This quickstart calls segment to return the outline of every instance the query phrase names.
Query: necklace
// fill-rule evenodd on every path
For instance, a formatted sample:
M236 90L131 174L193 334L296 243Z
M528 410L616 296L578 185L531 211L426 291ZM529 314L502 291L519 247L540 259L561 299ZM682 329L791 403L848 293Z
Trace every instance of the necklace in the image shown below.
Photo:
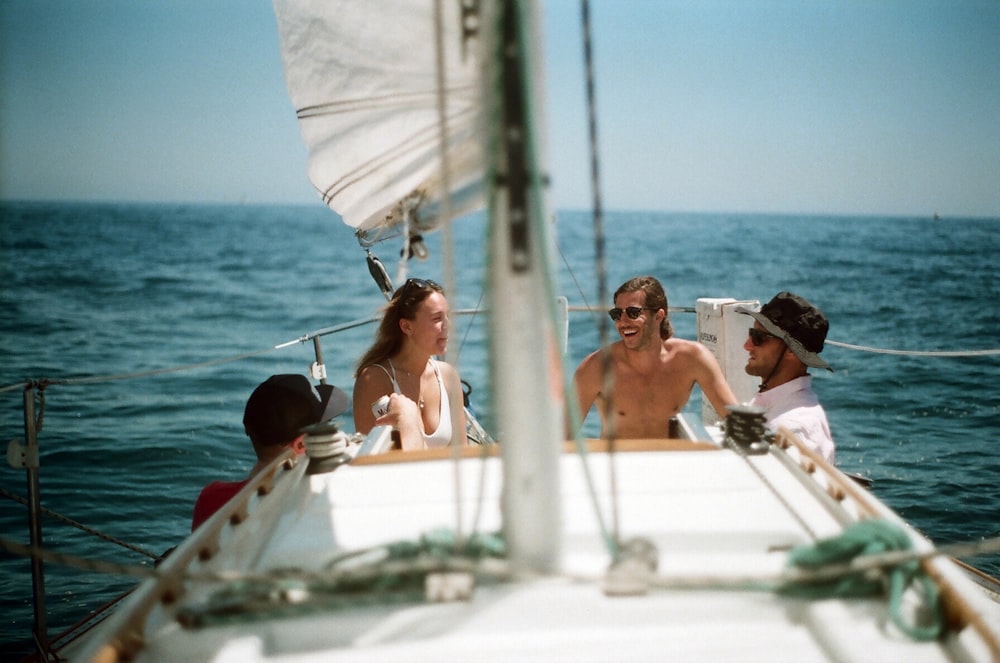
M391 367L395 370L397 370L411 377L422 375L430 361L430 358L419 371L415 372L408 371L404 368L400 367L395 367L390 358L389 362Z
M401 367L398 368L393 365L391 358L388 361L394 372L398 370L410 377L418 377L418 383L417 387L419 395L420 385L419 380L430 361L429 357L424 366L419 373L413 373ZM420 410L423 410L425 406L425 400L422 396L418 396L417 403Z

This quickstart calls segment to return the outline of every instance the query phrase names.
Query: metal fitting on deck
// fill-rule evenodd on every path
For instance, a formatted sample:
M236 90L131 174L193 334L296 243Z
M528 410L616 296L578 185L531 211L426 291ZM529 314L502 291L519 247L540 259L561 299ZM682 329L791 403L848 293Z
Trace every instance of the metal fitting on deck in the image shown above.
M773 439L773 434L766 429L766 410L760 407L745 405L732 405L727 407L730 413L724 420L725 442L743 453L754 455L767 453L770 444Z
M348 452L349 436L338 428L333 421L316 424L302 429L306 434L304 441L306 456L310 459L306 474L318 474L328 472L351 460L351 456Z

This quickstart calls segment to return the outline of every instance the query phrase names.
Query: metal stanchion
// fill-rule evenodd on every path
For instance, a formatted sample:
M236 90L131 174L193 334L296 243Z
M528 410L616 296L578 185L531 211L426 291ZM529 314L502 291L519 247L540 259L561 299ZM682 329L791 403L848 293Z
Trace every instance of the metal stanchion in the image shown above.
M41 513L39 475L39 457L35 413L35 386L32 384L24 389L24 420L25 442L23 457L23 465L27 473L30 543L33 549L42 550ZM34 612L34 638L40 659L44 661L50 660L46 620L46 606L44 584L44 565L40 556L34 555L31 559Z

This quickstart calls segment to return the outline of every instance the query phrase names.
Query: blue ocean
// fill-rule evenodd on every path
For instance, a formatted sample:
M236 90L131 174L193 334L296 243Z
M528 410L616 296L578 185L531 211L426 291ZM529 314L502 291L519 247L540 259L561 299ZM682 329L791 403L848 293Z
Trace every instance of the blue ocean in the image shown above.
M373 324L349 324L375 315L384 299L367 272L364 252L337 216L323 207L132 204L7 203L0 204L0 421L4 441L24 437L23 386L27 380L48 380L39 400L41 506L100 533L99 537L47 514L42 523L45 548L89 559L146 566L189 533L193 500L209 480L244 478L254 460L241 423L244 402L256 384L275 372L307 373L315 357L312 342L296 342L310 332L343 326L351 329L321 337L329 381L350 391L355 361L373 337ZM607 287L611 291L632 275L654 274L666 285L671 307L693 307L700 296L766 300L782 289L796 291L822 308L831 321L830 341L909 353L883 354L828 345L823 354L836 372L815 372L814 385L828 412L841 469L872 478L874 493L937 543L972 542L1000 535L1000 356L973 352L1000 348L1000 282L995 265L1000 249L1000 220L723 214L611 212L605 214ZM46 564L48 633L57 634L135 583L132 578ZM572 306L606 309L611 301L598 301L591 214L564 210L556 215L558 287ZM0 558L0 625L3 656L13 660L30 651L33 618L30 567L28 560L5 551ZM484 218L476 216L456 226L449 242L439 233L427 238L432 255L454 244L457 288L449 296L453 309L482 307ZM488 406L485 316L462 316L450 341L476 410L489 430L497 430ZM29 541L25 471L2 465L0 511L4 539L24 544ZM597 316L572 313L567 361L570 369L599 344ZM679 337L695 338L695 315L680 310L670 314ZM445 281L437 261L411 264L410 275ZM993 575L1000 575L1000 555L966 560ZM394 274L399 247L375 249ZM963 356L934 356L931 351L964 352ZM584 433L597 436L594 415ZM697 393L686 409L701 411Z

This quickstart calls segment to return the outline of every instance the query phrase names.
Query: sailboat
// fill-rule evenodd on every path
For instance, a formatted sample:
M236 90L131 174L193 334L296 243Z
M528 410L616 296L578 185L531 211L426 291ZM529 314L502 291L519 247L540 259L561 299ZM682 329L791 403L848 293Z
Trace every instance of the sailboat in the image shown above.
M387 451L385 427L359 437L329 421L309 430L307 457L281 456L169 555L103 623L60 655L72 661L757 660L820 661L1000 661L998 606L944 554L885 505L786 431L769 440L753 410L739 411L749 433L711 419L682 423L677 440L565 439L566 379L561 347L559 300L552 269L553 240L546 191L536 8L526 1L274 0L289 89L309 152L308 175L326 203L351 227L382 281L389 273L369 249L384 241L401 241L404 256L419 249L422 237L485 205L490 218L486 251L492 392L496 444L409 452ZM728 300L704 302L706 325L717 311L719 356L725 358Z

